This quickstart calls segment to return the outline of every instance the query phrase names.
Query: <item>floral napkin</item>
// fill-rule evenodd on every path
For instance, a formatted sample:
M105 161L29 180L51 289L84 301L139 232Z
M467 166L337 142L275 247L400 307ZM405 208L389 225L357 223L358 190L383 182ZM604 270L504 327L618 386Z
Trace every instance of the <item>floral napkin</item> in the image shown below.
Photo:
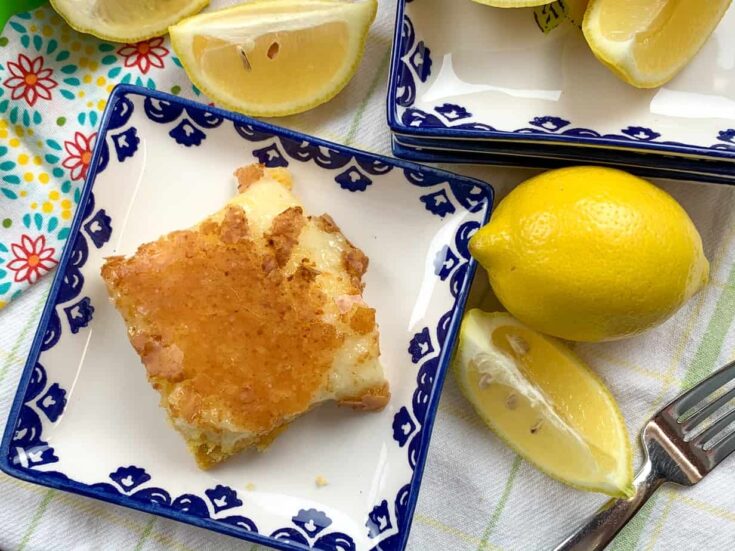
M166 38L155 38L135 44L112 44L74 31L48 6L10 18L0 38L0 207L0 309L55 267L59 259L90 163L98 125L110 91L117 83L131 83L196 98L201 93L188 81Z

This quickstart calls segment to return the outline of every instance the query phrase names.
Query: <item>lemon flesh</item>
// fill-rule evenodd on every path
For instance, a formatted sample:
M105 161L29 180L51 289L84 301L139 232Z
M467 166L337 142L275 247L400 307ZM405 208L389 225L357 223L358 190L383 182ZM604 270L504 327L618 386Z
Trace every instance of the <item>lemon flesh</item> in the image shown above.
M105 40L126 43L136 42L165 34L168 27L183 18L199 12L208 4L210 0L51 0L51 5L67 22L71 27L78 31L91 34Z
M549 4L554 2L557 0L472 0L478 3L494 7L505 8L510 8L531 7Z
M701 237L687 213L670 195L646 181L619 170L597 167L573 167L546 172L522 183L500 202L489 222L470 239L470 252L488 272L490 284L499 301L514 316L537 331L571 341L605 341L634 335L665 321L708 282L709 266L703 252Z
M474 309L466 313L461 326L459 344L453 366L461 390L487 425L520 455L553 478L580 489L605 493L614 496L630 495L632 487L632 457L628 434L616 402L602 381L578 358L560 342L535 332L505 313L487 313Z
M210 97L231 109L255 116L281 116L305 111L329 100L342 90L354 74L362 56L368 30L376 15L377 0L348 2L337 0L257 0L242 5L189 18L169 28L172 44L191 80Z
M583 24L583 32L594 54L616 74L631 85L642 88L650 88L662 85L675 76L698 52L717 25L730 5L730 0L591 0Z

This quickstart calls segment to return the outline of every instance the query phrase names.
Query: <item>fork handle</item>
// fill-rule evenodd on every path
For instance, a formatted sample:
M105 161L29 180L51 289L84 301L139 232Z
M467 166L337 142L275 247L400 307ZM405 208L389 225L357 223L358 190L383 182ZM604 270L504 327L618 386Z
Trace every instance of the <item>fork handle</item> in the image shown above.
M647 459L634 481L635 494L630 499L613 499L608 502L582 524L579 528L557 547L554 551L602 551L646 502L665 480L653 469L651 461Z

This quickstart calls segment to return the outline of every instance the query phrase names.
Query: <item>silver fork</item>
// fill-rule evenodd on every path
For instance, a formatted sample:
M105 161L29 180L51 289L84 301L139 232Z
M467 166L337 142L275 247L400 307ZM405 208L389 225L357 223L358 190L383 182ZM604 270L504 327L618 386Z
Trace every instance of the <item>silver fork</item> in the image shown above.
M607 503L558 546L554 551L601 551L610 542L662 484L670 482L684 486L692 486L701 480L735 450L735 432L724 432L735 419L735 408L716 417L711 425L697 435L696 429L735 398L735 387L715 399L705 401L735 377L735 362L732 362L668 404L648 421L642 432L642 439L646 461L634 481L635 493L631 498L612 500Z

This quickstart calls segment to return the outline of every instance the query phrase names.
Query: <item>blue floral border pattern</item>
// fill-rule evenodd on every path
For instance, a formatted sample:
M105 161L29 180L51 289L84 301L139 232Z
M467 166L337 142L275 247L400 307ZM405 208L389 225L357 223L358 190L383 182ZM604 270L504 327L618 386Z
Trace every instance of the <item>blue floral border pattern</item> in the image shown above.
M207 111L183 108L179 103L163 101L152 97L147 97L144 101L144 110L149 120L162 124L176 123L168 134L178 143L187 147L199 146L206 137L205 130L218 127L223 123L223 118Z
M249 125L235 123L235 129L241 137L251 142L262 142L264 146L252 152L257 161L269 167L289 167L289 159L302 162L314 161L321 168L340 171L334 178L335 182L343 189L353 192L364 192L372 183L370 176L378 176L386 174L391 171L392 167L380 161L355 155L349 155L336 150L304 142L300 142L284 137L274 137L270 134L261 132Z
M397 104L402 107L410 107L415 103L417 82L426 82L430 76L432 64L431 51L422 40L417 41L416 35L413 24L408 16L404 13L400 31L400 41L401 47L398 53L399 61L396 86L397 87L396 100ZM413 0L406 0L407 4Z
M395 83L395 97L397 105L389 108L395 108L401 124L407 128L452 129L486 132L500 132L530 136L537 135L555 135L579 138L607 139L635 143L651 143L679 147L694 147L690 144L659 139L663 136L653 129L641 126L629 126L616 133L605 134L592 129L573 126L571 121L555 116L545 115L535 117L528 122L528 126L512 130L501 130L485 123L473 120L474 115L463 106L449 103L433 107L432 112L424 111L414 106L417 96L418 83L426 83L430 77L433 64L430 47L417 34L408 13L404 10L400 30L400 48L397 54L398 59ZM719 131L716 137L717 142L709 146L695 146L706 149L735 152L735 127ZM416 0L403 0L407 4Z
M82 225L74 243L73 250L58 292L56 305L47 324L41 348L41 354L57 344L62 334L62 318L71 334L76 334L90 323L93 317L94 309L88 296L80 297L85 282L81 270L89 256L89 240L94 247L100 249L109 241L112 231L111 219L104 209L96 209L94 196L91 192L85 206ZM34 368L12 441L13 452L12 463L23 468L32 468L59 461L53 449L42 437L42 416L52 423L57 421L65 409L67 392L56 382L49 384L46 368L38 361ZM132 103L125 99L116 104L113 109L104 143L99 145L101 151L97 172L102 172L108 165L111 148L120 163L134 155L139 145L136 128L124 128L132 113Z
M89 258L90 246L100 249L109 242L114 228L113 221L103 208L96 208L94 195L90 193L83 217L43 340L40 355L25 395L11 443L12 464L23 469L33 469L59 461L53 449L43 438L44 418L54 424L65 409L67 392L56 382L51 382L41 361L43 352L57 345L64 330L76 335L93 320L94 308L88 296L83 296L84 278L81 270ZM470 262L468 240L479 227L479 222L467 222L458 230L454 243L444 247L435 260L435 274L443 281L448 281L455 304L443 315L436 329L425 328L413 337L407 350L413 364L418 366L417 386L410 411L403 406L393 421L393 438L401 448L406 448L408 464L414 471L421 443L422 428L427 418L427 406L452 314ZM234 489L221 485L204 491L204 496L189 494L174 496L164 489L151 484L151 476L142 466L120 466L108 476L110 480L91 485L95 490L203 518L211 519L257 533L255 521L244 515L244 502ZM335 172L334 182L348 192L363 192L373 183L370 177L388 173L393 167L369 157L348 154L322 146L262 132L249 125L233 123L237 134L249 142L262 142L264 146L253 151L253 157L269 167L287 166L292 162L311 162ZM198 147L206 138L206 130L222 126L224 119L205 110L186 108L174 101L145 97L142 109L150 121L171 126L168 136L183 147ZM474 213L481 211L489 201L487 191L479 187L468 188L448 179L406 169L404 174L409 183L427 190L419 198L428 212L441 218L457 211L458 205ZM269 536L277 540L328 551L354 551L357 545L348 534L329 530L333 522L325 512L314 509L299 509L291 519L292 525L275 530ZM129 124L135 104L124 94L116 98L100 148L98 174L108 166L112 153L120 164L133 157L140 143L137 129ZM398 548L406 525L410 488L409 482L392 499L392 511L385 497L372 509L365 524L366 533L374 543L373 551L388 551ZM70 480L62 473L44 469L44 475L57 480Z
M203 498L189 493L174 497L164 489L150 485L151 477L143 468L131 465L119 468L109 474L109 481L102 482L91 485L93 489L112 495L126 497L130 499L147 503L164 508L168 508L202 518L209 518L232 525L237 526L247 531L258 532L257 527L251 519L238 514L233 514L234 510L243 507L243 502L234 489L220 484L213 488L205 490ZM70 480L63 473L46 471L45 474L57 480ZM226 511L226 515L221 514Z
M423 327L410 341L407 351L412 364L418 367L416 390L413 395L410 409L403 405L396 414L392 423L393 438L400 447L407 449L407 458L410 468L415 471L423 439L423 429L428 413L428 407L438 370L440 357L446 342L455 305L440 318L436 328ZM470 263L469 240L480 227L478 221L466 222L458 229L453 243L445 245L439 252L434 261L434 273L442 282L449 281L449 288L456 306ZM380 538L380 542L372 551L387 551L396 547L407 520L406 515L410 484L400 489L394 501L392 512L386 500L381 501L373 507L366 524L370 538ZM455 207L444 189L420 197L430 211L440 217L454 211ZM471 188L466 190L452 190L455 198L464 208L475 213L483 207L484 190ZM404 174L409 181L417 186L435 188L442 181L432 178L426 179L423 173L406 170Z

